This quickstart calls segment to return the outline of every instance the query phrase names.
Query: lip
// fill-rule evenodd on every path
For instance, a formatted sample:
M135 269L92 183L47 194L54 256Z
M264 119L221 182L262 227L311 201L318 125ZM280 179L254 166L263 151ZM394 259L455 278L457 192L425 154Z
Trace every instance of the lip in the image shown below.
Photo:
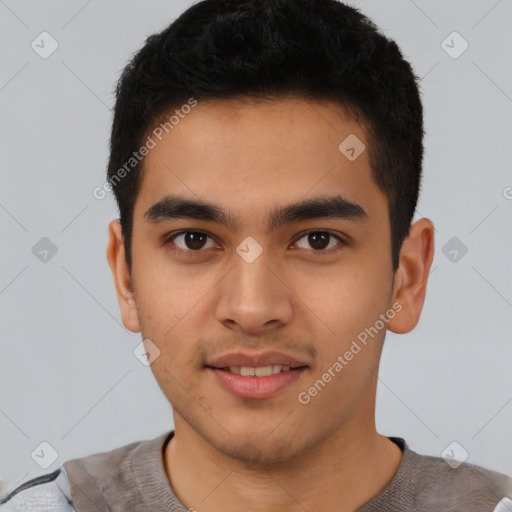
M309 366L305 363L291 356L273 351L268 351L260 354L250 354L239 352L228 353L217 357L207 362L205 366L220 369L234 366L259 367L276 365L287 366L293 369L296 368ZM258 379L263 379L266 377L258 377Z
M275 351L267 351L259 354L252 354L240 352L234 352L221 355L208 361L205 368L209 374L213 376L223 389L241 398L250 399L264 399L275 395L294 384L300 377L303 372L309 368L307 364L292 356ZM229 367L263 367L277 365L291 367L288 371L263 377L238 375L229 371Z
M251 376L244 376L232 373L230 371L218 368L206 367L205 370L212 375L222 388L235 395L241 398L250 399L264 399L276 395L297 382L301 375L308 368L305 366L292 368L287 371L263 377Z

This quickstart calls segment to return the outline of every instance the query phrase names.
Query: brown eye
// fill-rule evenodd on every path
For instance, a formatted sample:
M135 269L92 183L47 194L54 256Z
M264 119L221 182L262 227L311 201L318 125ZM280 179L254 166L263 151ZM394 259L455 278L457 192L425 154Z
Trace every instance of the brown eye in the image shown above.
M174 242L181 251L195 252L199 252L200 250L205 248L206 241L210 238L207 234L201 232L195 231L184 231L175 234L169 238L166 243ZM180 243L176 243L177 240Z
M343 245L344 241L338 236L331 233L327 231L312 231L305 234L301 237L297 243L302 239L306 239L306 243L309 244L309 247L300 247L302 248L311 249L318 252L328 252L324 249L331 249L336 246L336 244L332 245L329 243L337 240L340 243L337 245Z

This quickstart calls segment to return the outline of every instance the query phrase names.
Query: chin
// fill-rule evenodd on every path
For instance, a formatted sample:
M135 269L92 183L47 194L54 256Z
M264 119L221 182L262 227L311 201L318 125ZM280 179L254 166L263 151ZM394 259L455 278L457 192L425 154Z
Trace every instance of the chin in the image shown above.
M245 415L240 411L236 414L221 415L216 408L217 414L216 418L210 413L202 415L203 409L195 410L181 401L174 400L173 408L175 415L175 421L180 418L178 422L186 430L191 429L197 437L216 451L236 461L246 464L263 465L273 465L277 463L290 461L307 453L325 438L326 433L323 428L318 429L316 425L306 426L304 421L290 421L289 414L284 413L278 416L274 413L269 415L260 411L259 415L249 414Z
M247 464L264 465L270 465L291 460L304 452L302 447L297 446L297 440L290 440L278 439L271 441L265 438L249 440L247 435L235 440L231 437L227 443L223 443L213 444L213 447L227 456L239 461Z

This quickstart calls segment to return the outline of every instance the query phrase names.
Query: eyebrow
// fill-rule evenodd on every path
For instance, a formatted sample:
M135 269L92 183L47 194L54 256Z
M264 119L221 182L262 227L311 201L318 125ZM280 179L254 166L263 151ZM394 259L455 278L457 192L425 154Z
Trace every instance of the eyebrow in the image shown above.
M344 198L340 195L320 196L287 205L272 208L266 218L267 230L272 231L291 223L312 219L323 218L343 219L353 221L368 221L369 217L363 207ZM218 205L200 200L186 198L175 194L172 194L164 197L150 207L143 216L150 223L157 223L168 220L184 218L211 221L225 226L233 231L240 227L230 213L225 211Z

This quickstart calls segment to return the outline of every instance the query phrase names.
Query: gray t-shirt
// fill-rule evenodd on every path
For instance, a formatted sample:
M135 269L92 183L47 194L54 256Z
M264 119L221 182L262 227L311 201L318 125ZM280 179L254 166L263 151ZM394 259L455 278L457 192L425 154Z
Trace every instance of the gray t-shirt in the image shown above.
M163 449L175 433L171 430L151 440L135 442L107 452L99 453L65 462L58 470L25 483L10 493L0 504L0 512L24 511L71 512L185 512L196 509L200 512L200 504L191 504L189 510L177 499L170 485L164 468ZM403 438L389 437L402 451L402 460L396 473L390 483L377 495L355 512L512 512L512 478L496 472L466 463L454 468L441 458L421 455L410 449Z

